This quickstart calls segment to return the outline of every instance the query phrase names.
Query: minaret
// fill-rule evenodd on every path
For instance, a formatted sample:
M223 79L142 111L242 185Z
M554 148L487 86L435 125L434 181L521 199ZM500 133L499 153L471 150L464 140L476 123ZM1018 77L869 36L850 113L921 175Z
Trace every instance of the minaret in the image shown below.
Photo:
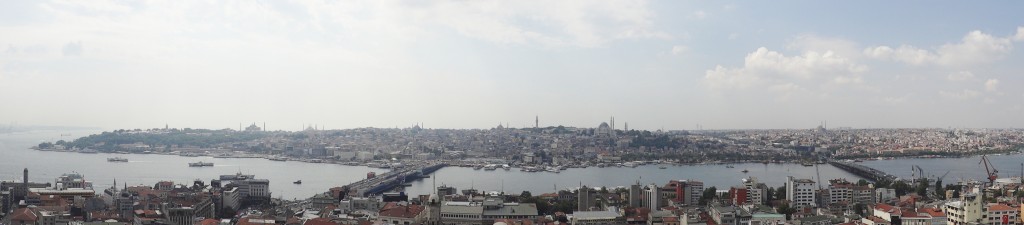
M539 115L537 116L535 116L535 127L533 128L539 128Z
M624 125L624 131L628 131L629 130L628 127L628 122L625 122Z
M615 122L614 117L611 117L610 120L610 126L612 130L615 130Z
M23 183L27 196L28 186L28 173L29 173L27 168L26 167L23 171Z

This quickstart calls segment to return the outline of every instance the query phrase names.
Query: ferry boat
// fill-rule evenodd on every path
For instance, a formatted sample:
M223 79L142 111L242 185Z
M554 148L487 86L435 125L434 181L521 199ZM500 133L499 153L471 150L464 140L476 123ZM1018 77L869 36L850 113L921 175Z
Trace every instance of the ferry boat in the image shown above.
M512 167L507 164L503 164L505 165L502 165L502 168L507 171L509 171L511 168Z
M814 166L814 164L809 162L804 162L802 163L801 164L801 165L807 167Z
M668 167L664 166L660 166L659 169L665 169Z
M289 159L282 157L268 157L267 159L271 160L272 161L286 161Z
M300 180L296 180L298 181L293 182L293 184L302 184L302 181Z
M627 163L623 163L622 166L634 168L638 166L633 162L625 162Z
M487 164L489 165L484 166L484 170L491 171L496 170L497 166L498 165L491 164Z
M746 173L750 172L746 169L745 169L740 172L744 173Z
M187 164L190 166L188 167L210 167L214 166L214 163L210 162L206 162L199 161L199 162L191 163Z
M120 157L114 157L112 158L107 158L107 161L110 162L128 162L128 159Z

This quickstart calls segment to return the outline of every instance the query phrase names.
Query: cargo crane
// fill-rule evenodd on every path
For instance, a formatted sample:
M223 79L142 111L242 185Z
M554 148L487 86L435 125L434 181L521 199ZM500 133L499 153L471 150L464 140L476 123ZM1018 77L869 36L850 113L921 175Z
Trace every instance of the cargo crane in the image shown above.
M988 178L989 182L988 187L990 187L994 185L994 183L998 177L997 172L998 174L998 171L994 166L987 158L985 155L983 155L979 164L983 164L985 168Z

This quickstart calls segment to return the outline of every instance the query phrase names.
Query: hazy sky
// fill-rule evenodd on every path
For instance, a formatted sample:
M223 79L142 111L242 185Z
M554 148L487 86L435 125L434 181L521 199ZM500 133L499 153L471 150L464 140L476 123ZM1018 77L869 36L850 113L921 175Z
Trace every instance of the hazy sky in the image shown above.
M516 1L69 1L0 1L0 123L89 126L112 129L164 127L237 128L238 123L266 122L270 129L298 130L304 124L316 123L331 128L408 126L421 121L427 128L489 128L505 122L514 127L531 126L538 115L541 126L558 125L593 127L615 115L618 129L625 121L634 129L694 129L699 123L706 129L745 128L811 128L828 119L830 127L1024 127L1024 18L1022 2L902 1Z

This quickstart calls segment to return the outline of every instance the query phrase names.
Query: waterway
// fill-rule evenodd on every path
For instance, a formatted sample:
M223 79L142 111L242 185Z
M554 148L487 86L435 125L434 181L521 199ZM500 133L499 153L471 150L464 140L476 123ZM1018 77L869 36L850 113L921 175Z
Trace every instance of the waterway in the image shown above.
M69 132L39 131L8 134L0 134L0 180L21 180L23 168L28 168L30 182L53 182L61 174L75 172L82 174L88 181L92 181L97 191L110 187L116 178L119 187L126 183L131 186L140 185L152 186L157 182L166 180L191 185L197 178L209 184L209 180L216 179L221 175L239 173L252 174L261 179L269 179L272 196L288 199L306 198L319 193L326 192L329 188L346 185L364 178L368 172L384 173L386 170L361 166L349 166L333 164L320 164L289 161L285 162L254 158L235 159L231 158L187 157L172 155L140 154L92 154L38 151L28 148L44 141L69 140L81 136L99 132L100 131L74 131ZM188 163L197 161L212 162L216 166L210 167L188 167ZM128 163L107 162L109 157L121 157L129 159ZM293 184L295 180L302 180L302 185Z
M155 155L91 154L36 151L27 148L44 141L68 140L101 131L38 131L30 132L0 134L0 180L20 180L22 169L29 168L31 182L51 182L63 173L78 172L94 183L97 190L109 187L116 177L119 186L125 183L132 185L151 185L164 180L190 184L198 178L206 182L224 174L243 173L270 180L273 196L287 199L304 198L326 191L332 187L345 185L364 178L368 172L382 173L387 170L359 166L271 161L263 159L232 159L201 157L185 157L170 155ZM645 184L656 183L661 185L671 180L693 179L704 182L706 187L715 186L720 190L739 185L742 179L753 176L772 187L782 186L787 176L817 180L820 173L822 182L836 178L845 178L852 181L859 180L857 176L825 164L814 167L805 167L798 164L777 164L743 163L744 164L668 165L662 170L658 164L635 167L573 168L556 173L544 172L522 172L517 168L507 171L501 169L490 171L459 167L446 167L432 174L431 178L415 181L404 190L411 195L432 193L434 185L448 185L460 189L473 188L483 191L503 191L507 193L551 193L561 189L573 189L581 185L615 187L638 183ZM979 157L936 159L903 159L868 161L861 164L909 179L911 165L918 165L934 176L950 171L947 181L961 177L968 179L984 179L984 170L978 163ZM991 156L1001 176L1019 176L1024 155ZM215 162L215 167L191 168L186 163L200 161ZM110 157L122 157L130 159L128 163L114 163L105 161ZM292 184L296 180L303 180L301 185Z

